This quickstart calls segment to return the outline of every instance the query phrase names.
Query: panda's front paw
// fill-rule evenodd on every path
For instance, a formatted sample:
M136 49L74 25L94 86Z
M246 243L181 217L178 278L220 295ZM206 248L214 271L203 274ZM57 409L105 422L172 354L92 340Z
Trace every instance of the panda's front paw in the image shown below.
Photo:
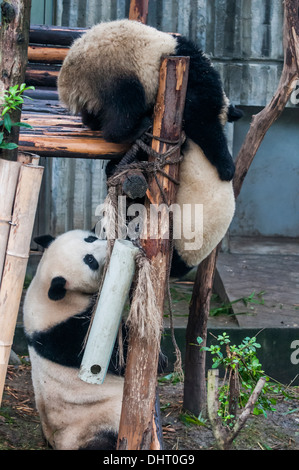
M218 166L218 173L221 180L226 181L230 181L233 179L235 172L235 166L233 161L231 158L231 161L226 161L225 164Z

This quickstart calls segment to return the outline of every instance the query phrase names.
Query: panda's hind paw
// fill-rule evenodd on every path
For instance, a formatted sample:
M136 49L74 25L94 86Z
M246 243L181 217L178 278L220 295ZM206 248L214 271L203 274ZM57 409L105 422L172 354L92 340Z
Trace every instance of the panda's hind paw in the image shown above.
M218 168L218 172L219 176L222 181L230 181L233 179L235 172L235 166L232 160L231 162L226 164L219 167Z

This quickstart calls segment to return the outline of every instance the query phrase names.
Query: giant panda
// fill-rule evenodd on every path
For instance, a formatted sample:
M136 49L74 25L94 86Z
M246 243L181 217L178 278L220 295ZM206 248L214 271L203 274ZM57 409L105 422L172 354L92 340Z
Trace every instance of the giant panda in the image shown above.
M43 434L46 440L53 449L60 450L95 449L113 450L116 445L121 409L123 386L123 376L113 373L108 373L103 384L95 385L84 382L77 377L83 353L83 345L103 270L106 254L106 242L97 238L94 233L82 230L72 230L54 238L50 236L37 237L35 241L45 249L35 275L26 293L23 310L24 316L24 328L27 339L32 369L32 379L37 409L40 416Z
M239 119L243 113L231 105L223 90L220 77L208 58L198 47L184 37L161 32L154 28L135 21L127 20L119 20L96 25L74 42L62 66L58 79L58 89L61 102L75 114L81 113L84 124L95 130L102 130L104 139L111 142L132 142L147 130L152 117L159 81L159 71L162 56L169 55L190 56L189 74L183 124L187 139L182 149L184 159L180 169L180 184L177 195L177 203L183 208L184 204L203 204L203 242L201 247L191 250L185 248L186 239L174 240L174 246L182 260L189 266L194 266L201 262L222 239L228 229L234 213L235 205L232 183L234 172L234 163L228 149L223 127L226 122ZM175 224L181 224L182 220L175 220Z

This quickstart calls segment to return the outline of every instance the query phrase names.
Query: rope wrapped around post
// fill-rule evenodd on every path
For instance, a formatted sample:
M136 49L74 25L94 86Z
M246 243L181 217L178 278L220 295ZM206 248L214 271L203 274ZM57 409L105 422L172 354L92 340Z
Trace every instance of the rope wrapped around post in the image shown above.
M142 175L146 174L147 177L151 173L153 174L161 192L164 201L166 204L166 201L162 187L161 187L157 176L158 172L170 180L178 186L179 182L164 171L163 168L167 165L174 165L180 163L183 157L181 153L177 157L177 150L180 149L186 138L185 133L181 133L180 139L173 141L155 136L147 130L132 146L117 166L114 174L108 179L107 184L108 188L112 186L122 185L124 188L124 179L129 173L141 171ZM158 141L172 146L169 150L164 153L157 152L146 142L150 139L154 139ZM155 159L152 161L137 161L136 157L140 149L147 155ZM138 197L144 196L146 191L143 194L138 191Z

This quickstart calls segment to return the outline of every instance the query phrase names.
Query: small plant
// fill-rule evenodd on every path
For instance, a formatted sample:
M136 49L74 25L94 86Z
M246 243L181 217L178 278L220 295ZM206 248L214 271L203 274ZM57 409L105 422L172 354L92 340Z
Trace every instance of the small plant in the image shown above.
M219 407L218 414L221 418L224 424L232 427L236 418L236 411L238 405L241 409L245 407L250 397L260 378L265 377L265 373L262 369L262 365L256 355L257 350L262 346L257 341L255 336L251 338L247 337L238 346L232 344L228 334L224 333L216 338L218 343L209 347L204 347L201 349L211 353L213 363L212 368L224 367L225 373L222 385L219 390ZM266 377L266 382L253 410L254 415L262 414L267 415L267 411L275 411L274 407L276 400L272 394L279 393L279 387L269 381L269 377ZM202 342L202 338L197 338L198 344Z
M237 299L233 301L227 303L223 303L219 306L215 307L210 310L210 316L214 316L222 314L232 315L232 305L241 302L247 307L251 304L255 304L264 305L264 301L263 296L266 292L262 291L258 293L252 292L249 296L245 297L245 296ZM245 315L248 312L244 312Z
M21 84L10 87L3 95L3 101L1 107L3 108L1 113L0 128L0 149L6 149L10 150L14 149L18 147L18 145L12 142L7 142L5 141L13 126L32 128L29 124L21 122L12 122L11 113L16 110L21 110L21 107L24 101L25 96L22 95L25 91L34 89L34 86L28 86L27 88L25 83Z
M207 426L207 419L205 419L202 415L202 413L200 413L198 417L190 413L186 412L185 413L181 413L179 417L180 421L186 426L188 427L193 425L200 426Z
M158 378L158 382L162 384L162 383L166 383L171 384L169 383L175 384L180 383L182 380L181 375L176 372L172 372L162 377Z

